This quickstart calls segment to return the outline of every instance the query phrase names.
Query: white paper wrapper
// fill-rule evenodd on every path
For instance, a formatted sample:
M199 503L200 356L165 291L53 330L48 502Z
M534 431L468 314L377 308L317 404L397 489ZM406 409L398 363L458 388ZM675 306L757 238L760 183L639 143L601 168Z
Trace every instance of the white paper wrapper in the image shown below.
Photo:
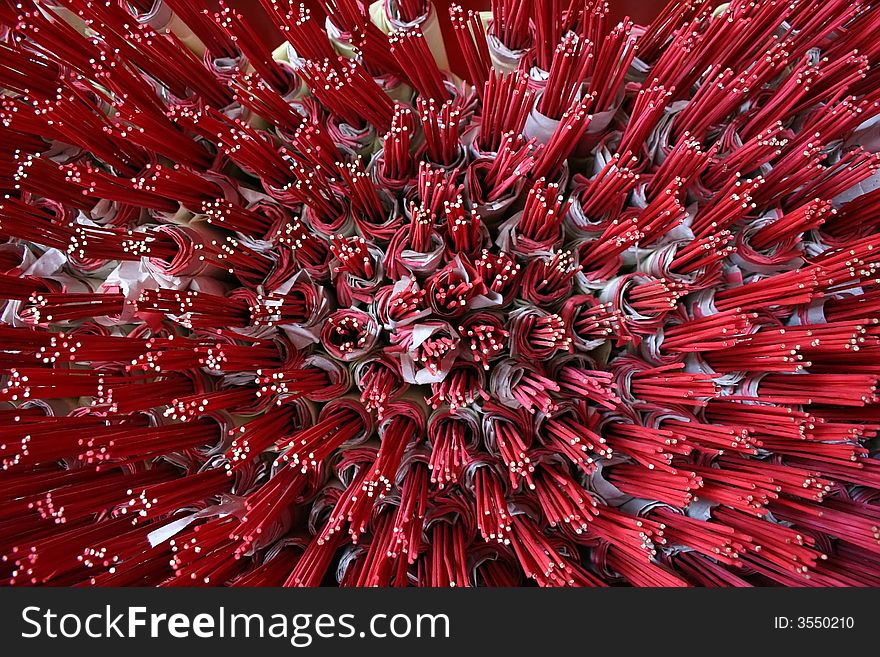
M314 354L305 358L303 362L304 366L314 366L328 373L331 386L306 396L310 401L325 402L340 398L348 392L352 383L352 378L350 369L331 359L319 354Z
M132 321L134 315L134 304L139 298L144 290L151 289L156 289L160 287L159 283L151 274L147 267L141 262L122 262L109 274L102 285L102 289L117 287L129 303L125 304L125 309L120 319L124 322ZM118 322L109 322L105 325L112 326ZM178 279L182 285L182 279Z
M549 72L542 69L537 66L532 66L529 70L528 77L529 75L529 89L537 92L541 92L545 89L549 76Z
M329 16L325 20L325 29L329 39L335 50L343 57L350 59L354 58L356 54L356 49L350 44L341 30L334 25Z
M198 258L195 254L197 248L202 242L197 232L185 226L175 227L161 225L155 228L156 232L163 233L170 236L178 246L178 255L170 263L157 258L143 258L142 262L146 270L164 287L169 287L175 289L181 289L187 284L189 279L206 271L208 267L206 263Z
M33 276L47 278L60 284L66 289L73 292L89 292L93 291L91 286L83 280L62 271L68 264L67 255L57 249L50 248L37 257L29 249L22 247L22 262L19 267L22 271L22 276ZM30 326L30 324L21 318L20 313L25 302L14 300L8 300L3 307L0 317L0 321L15 327Z
M385 273L382 259L384 254L378 247L369 246L368 250L375 263L373 277L369 280L355 276L345 271L333 272L340 265L335 259L331 261L330 268L338 299L342 305L350 306L361 303L365 304L370 302L385 279Z
M523 213L519 211L500 225L495 243L502 252L513 253L527 258L538 257L549 257L553 255L557 240L550 240L546 243L537 244L527 240L526 244L521 244L521 240L517 230Z
M133 5L129 4L130 11L136 16L138 21L142 24L147 24L158 32L164 31L175 17L171 9L161 0L154 0L151 7L147 12L141 13Z
M844 144L845 148L856 146L862 146L867 150L873 152L880 152L880 115L876 115L868 119L858 126L851 137Z
M737 234L737 249L728 256L728 260L740 268L743 272L770 275L774 275L780 272L798 268L804 264L803 258L798 255L798 244L792 240L775 244L768 250L764 252L757 252L750 245L748 241L751 236L761 228L774 222L781 216L781 212L775 210L755 220Z
M285 41L273 51L272 56L275 61L283 61L289 63L293 69L299 70L306 60L301 57L290 43Z
M443 258L445 249L445 245L439 235L435 233L432 237L432 249L427 253L423 253L417 252L411 249L404 249L399 252L399 264L402 268L415 274L426 276L436 270ZM386 256L390 255L390 251Z
M417 348L436 333L440 331L445 332L455 340L459 337L457 333L449 324L439 321L431 321L413 325L412 330L412 339L406 352L401 354L400 359L402 376L407 383L422 385L442 382L447 375L458 354L458 350L450 350L442 360L436 374L416 361L414 355Z
M587 484L587 490L599 497L607 506L618 507L635 498L632 496L622 492L612 484L605 479L602 473L604 467L624 462L622 459L613 459L601 460L595 462L596 470L588 477Z
M492 370L489 385L490 394L502 404L512 409L521 409L521 405L512 394L513 390L520 381L525 369L524 364L512 359L505 359L495 364Z
M148 534L147 539L151 547L155 547L173 538L194 522L201 519L216 517L225 517L231 515L239 517L244 514L244 499L236 496L224 495L220 504L211 506L190 515L183 517Z
M521 61L528 51L524 50L512 50L508 48L495 36L491 32L487 32L487 40L490 57L494 68L504 73L514 71L518 69Z
M536 105L529 114L526 120L523 132L526 139L536 139L536 143L544 145L548 142L555 132L561 122L560 120L552 119L540 113L537 109L537 100Z
M387 314L379 311L380 299L376 299L374 303L374 312L386 330L393 330L400 327L409 325L429 316L431 312L430 308L425 308L402 321L395 321L387 318ZM413 286L415 282L415 278L408 276L404 276L395 282L390 291L384 298L385 302L404 291Z
M325 291L323 287L315 284L314 289L317 294L317 303L308 324L283 324L278 326L297 349L304 349L310 345L319 342L323 319L330 313L330 304ZM305 269L300 271L272 292L281 295L286 295L297 281L312 281Z
M438 66L441 71L448 71L449 67L445 44L438 19L436 10L432 2L428 4L428 13L411 22L406 22L398 19L395 0L377 0L369 6L370 18L384 33L389 34L394 31L411 29L417 27L421 29L431 52Z
M484 294L478 295L469 300L467 308L470 311L483 309L501 305L503 298L498 292L488 291ZM459 276L464 282L469 283L473 281L467 269L462 262L460 253L454 258L443 271L450 270Z
M661 162L664 155L669 149L670 133L675 116L685 108L689 101L675 101L667 106L663 114L658 121L656 126L648 136L645 146L649 155L658 164Z
M828 323L824 313L824 306L826 299L822 298L814 301L807 306L799 306L788 320L787 325L794 326L822 324ZM858 295L862 293L862 288L857 288L841 293L841 296Z
M628 501L620 505L619 509L623 512L629 515L639 517L644 517L652 511L658 509L665 509L670 510L676 513L680 513L680 511L666 503L634 497Z

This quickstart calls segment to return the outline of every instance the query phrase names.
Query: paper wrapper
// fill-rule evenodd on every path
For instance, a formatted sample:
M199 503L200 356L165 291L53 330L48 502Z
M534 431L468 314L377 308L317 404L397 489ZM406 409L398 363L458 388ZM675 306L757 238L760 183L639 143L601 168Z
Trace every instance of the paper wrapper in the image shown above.
M132 3L125 3L136 18L139 23L148 25L157 32L161 32L168 28L170 23L176 18L171 9L161 0L154 0L149 10L142 12Z
M196 521L219 517L235 516L240 518L244 513L244 498L223 494L220 504L210 506L200 511L184 516L149 533L146 537L150 547L155 547L172 539Z
M853 134L844 144L844 148L860 146L871 152L880 152L880 115L871 118L859 125ZM835 208L857 197L880 188L880 170L874 172L871 176L836 196L832 200Z
M458 253L444 268L429 279L426 283L429 297L433 297L432 292L432 280L445 275L453 280L468 283L472 283L479 280L476 272L462 258ZM499 306L503 300L501 294L486 289L483 293L475 294L467 299L466 307L461 308L461 312L484 309ZM457 316L458 312L451 314L446 312L432 301L432 308L435 316L446 317Z
M595 464L596 469L589 477L587 481L587 490L599 498L606 506L615 507L619 507L634 499L632 496L622 492L603 477L603 469L606 467L613 467L614 464L625 463L623 459L615 458L597 461Z
M674 308L670 308L667 312L653 313L649 315L642 314L632 307L626 294L634 287L655 282L651 277L633 273L614 278L603 289L599 296L599 300L604 303L609 303L621 320L625 331L637 334L654 334L663 323L667 313Z
M519 69L521 60L524 58L528 51L524 50L513 50L504 45L489 29L486 34L490 58L494 68L504 73L515 71Z
M488 401L482 408L482 431L485 444L490 451L497 454L497 438L495 426L495 421L510 424L515 430L525 446L530 447L534 441L534 431L531 416L521 408L513 408L506 405L500 405ZM504 476L502 480L507 480L508 476ZM472 464L468 464L469 470Z
M527 117L523 131L523 134L526 139L536 139L536 144L546 145L561 123L560 120L550 118L544 115L537 110L537 98L535 99L535 105Z
M600 234L606 229L608 221L606 216L595 218L589 217L584 213L578 194L573 192L568 212L565 219L565 227L572 232L582 237L588 237Z
M367 172L371 175L372 180L382 187L394 192L403 197L408 190L415 184L416 180L414 176L401 180L391 179L384 175L384 151L381 147L373 155L367 168Z
M445 252L446 246L441 237L436 232L431 235L431 249L426 253L422 253L412 250L409 246L409 226L403 226L391 241L386 250L384 264L387 274L393 278L398 279L411 274L424 277L435 271L442 261Z
M467 170L465 178L465 189L471 201L473 208L480 217L485 228L485 239L489 238L488 227L495 227L516 208L521 207L522 203L523 192L526 182L525 178L518 179L514 186L497 199L487 200L479 176L481 171L491 166L491 162L485 159L472 162Z
M297 349L304 349L320 340L321 327L330 310L331 305L324 288L313 281L307 272L300 271L271 292L285 296L296 286L301 287L306 298L312 300L310 316L307 322L303 324L282 324L278 326Z
M745 272L772 275L784 271L796 269L804 264L800 240L796 238L777 242L768 250L760 252L752 247L749 242L749 238L761 228L776 221L782 213L775 211L752 222L737 234L736 244L738 249L729 256L729 260Z
M445 45L436 10L432 2L428 4L428 13L411 22L406 22L399 20L395 0L377 0L369 6L370 19L387 35L394 31L420 28L430 50L440 70L445 71L450 70Z
M355 127L343 122L336 115L331 115L328 119L326 125L327 133L335 143L360 156L369 158L375 150L379 142L375 129L371 126Z
M94 291L91 285L85 280L64 271L68 263L67 255L57 249L48 249L36 257L30 250L23 246L1 245L6 248L20 249L21 257L21 263L18 268L23 276L34 276L54 282L62 290L73 292L90 292ZM27 320L27 301L13 300L4 301L0 315L0 321L13 326L32 326L32 321Z
M556 247L561 246L562 236L561 231L557 237L540 242L536 242L520 234L518 229L523 213L518 211L500 225L495 243L501 251L515 254L523 258L545 257L553 254Z
M524 410L518 400L513 396L512 392L519 383L525 371L534 371L533 367L528 363L508 358L500 361L493 367L489 384L489 391L491 396L509 409Z
M303 210L303 219L317 230L328 235L340 235L347 237L355 234L356 227L348 207L344 206L338 215L328 220L319 217L309 206L305 206Z
M356 48L350 43L350 35L343 32L334 24L329 16L325 20L325 29L329 39L335 50L343 57L350 59L356 58Z
M327 418L342 408L353 411L357 414L361 421L364 429L354 437L342 445L342 450L350 450L358 446L362 445L372 437L375 428L373 418L363 405L356 397L350 395L328 401L322 408L319 414L317 422L319 423Z
M430 310L426 307L412 314L401 320L392 320L388 306L390 301L397 295L415 286L415 289L419 289L416 279L408 276L404 276L398 280L391 286L386 286L377 292L373 301L373 312L386 330L393 330L399 327L410 325L430 315Z
M373 277L369 280L358 277L340 268L340 263L334 259L330 264L331 276L340 305L345 306L351 306L358 303L367 304L371 302L385 279L385 274L382 262L383 252L377 247L368 245L368 250L375 264Z
M382 89L392 99L407 105L411 105L415 94L414 89L394 75L390 74L372 78Z
M386 404L398 398L406 392L409 386L402 378L401 370L399 361L384 353L380 353L372 357L369 357L354 364L351 373L352 379L359 390L364 391L366 383L366 377L372 367L379 366L393 372L396 378L394 388L387 392ZM384 416L386 408L383 406L376 409L380 418Z
M460 424L465 428L464 435L464 443L467 450L475 450L479 445L482 439L480 415L471 408L461 408L454 410L441 408L434 411L427 420L427 432L429 445L433 445L437 438L439 432L445 424L450 422Z
M383 191L380 196L383 205L386 209L386 220L380 224L376 224L355 213L353 217L356 225L364 238L381 244L390 241L401 228L405 218L397 206L397 199L392 197ZM381 260L382 255L380 252L377 262Z
M327 373L331 383L328 387L316 392L311 393L305 397L314 402L326 402L339 398L349 391L351 387L352 379L350 370L336 361L318 354L313 354L303 359L303 366L317 367Z
M594 294L570 296L565 302L559 314L562 318L574 349L581 352L590 352L607 342L607 338L600 335L580 335L574 327L582 311L594 308L599 304Z
M380 333L380 329L375 319L366 313L352 308L339 310L329 315L322 329L321 340L328 354L344 362L352 362L367 355L376 346ZM361 344L346 352L339 349L333 341L333 330L337 323L344 320L357 322L361 332L359 337L363 339Z
M491 567L493 571L492 583L499 583L497 579L497 573L502 572L508 579L502 580L504 587L517 587L522 585L522 575L514 552L506 546L487 542L482 545L478 544L468 551L468 565L472 586L487 586L487 577L485 573Z
M424 322L398 329L393 339L398 347L401 370L404 381L411 384L424 385L443 381L447 375L450 368L457 358L458 350L454 349L447 352L435 372L417 360L417 350L428 339L436 335L441 335L458 341L459 335L448 323L434 320Z

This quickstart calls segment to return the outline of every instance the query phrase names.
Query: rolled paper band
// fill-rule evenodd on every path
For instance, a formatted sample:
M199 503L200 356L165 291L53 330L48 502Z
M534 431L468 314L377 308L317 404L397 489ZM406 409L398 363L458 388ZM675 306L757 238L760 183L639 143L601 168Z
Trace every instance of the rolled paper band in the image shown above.
M381 288L375 295L373 305L375 315L382 323L383 327L389 330L412 324L430 315L431 312L424 300L425 293L419 286L417 281L412 277L404 276L392 285Z
M872 192L880 188L880 171L876 171L871 176L855 185L847 190L837 195L833 198L833 202L836 207L865 194Z
M142 12L132 3L126 2L127 8L138 21L143 24L147 24L156 31L160 32L168 28L174 16L173 11L161 0L154 0L151 7L147 11Z
M372 21L382 31L387 34L397 30L405 30L417 27L421 29L430 50L437 64L441 71L450 71L445 43L439 22L436 10L432 2L428 2L428 12L414 21L408 22L401 20L398 16L395 0L377 0L369 6L369 13Z
M379 248L371 245L367 247L367 252L374 263L373 275L369 278L353 273L344 268L339 260L332 260L330 264L331 278L336 288L336 293L341 305L350 306L357 303L364 304L370 303L381 286L385 277L382 261L383 253Z
M524 136L528 139L535 138L538 144L547 144L555 133L561 122L560 120L552 119L540 113L537 109L537 100L536 98L535 106L528 115L523 132Z
M371 415L359 400L354 396L350 394L346 396L328 401L322 408L318 416L318 423L337 414L342 410L352 413L360 430L351 438L342 444L343 449L349 450L365 443L371 438L375 429L374 421Z
M422 385L444 381L450 368L458 355L460 339L458 334L449 323L436 320L429 320L415 325L398 328L392 338L399 356L403 378L408 383Z
M603 461L597 462L595 472L589 478L587 485L587 489L596 495L607 505L613 507L618 507L633 499L633 496L625 494L604 478L603 473L604 467L614 464L612 462Z
M813 302L806 306L800 306L788 320L788 324L792 326L797 326L819 324L823 324L827 323L824 311L825 299L820 299Z
M367 168L367 171L375 182L382 187L403 196L408 189L415 183L415 177L407 177L401 180L393 179L385 175L384 150L380 147L373 155Z
M803 251L798 238L791 238L782 240L773 244L769 249L759 250L753 247L750 242L750 237L764 227L774 222L777 217L764 217L753 222L743 230L737 234L737 249L729 255L730 260L746 272L772 275L778 272L795 269L803 265L804 261L802 257Z
M872 152L876 152L880 151L880 116L875 116L866 120L858 126L850 137L844 142L844 147L860 146Z
M600 302L609 303L620 320L624 331L635 334L652 334L661 327L667 314L677 307L678 298L686 292L684 286L638 274L628 274L611 280L601 292L599 296Z
M154 232L162 236L170 237L177 248L176 253L169 259L150 257L145 260L148 270L165 278L192 277L203 272L209 267L199 252L203 247L203 240L197 232L186 226L161 225L155 228Z
M512 50L505 46L491 31L487 31L487 41L491 60L494 67L502 72L511 72L519 69L521 60L524 58L528 51L524 50Z
M355 364L352 370L352 377L357 387L361 392L361 400L369 410L376 410L380 418L384 417L388 402L395 400L407 391L408 385L403 381L399 362L390 356L384 354L380 354L373 357L369 357Z
M542 69L535 65L533 65L528 68L529 89L539 95L546 87L549 76L549 72Z
M499 226L496 244L502 251L513 253L521 257L547 256L552 254L555 247L560 246L561 236L538 242L521 235L518 229L523 213L517 212Z
M352 379L349 368L333 360L318 354L313 354L303 359L303 366L317 368L327 373L330 384L321 390L306 395L307 400L318 402L328 402L342 397L351 389Z
M343 32L333 23L329 15L325 21L325 29L329 39L335 50L343 57L348 59L352 59L356 57L357 51L356 47L352 45L350 35Z
M172 13L166 29L174 34L179 38L184 45L198 57L203 57L207 50L204 44L179 17Z
M499 220L509 216L514 209L520 206L524 189L527 181L524 177L519 177L508 190L496 198L491 198L492 191L484 184L483 177L492 164L495 154L485 157L472 161L468 167L465 176L465 189L473 207L488 227L494 227L498 225Z
M298 272L275 288L268 290L269 294L259 294L251 311L252 322L257 326L278 326L297 349L302 349L319 340L320 326L329 311L330 305L325 288L313 281L308 272L303 270Z
M414 91L411 87L396 76L392 74L388 74L373 78L376 82L386 93L389 97L398 102L409 105L413 101Z
M405 399L401 399L388 404L387 418L378 424L378 430L380 437L384 436L392 423L399 417L404 417L410 419L415 426L415 434L412 438L420 437L425 434L426 426L426 415L424 405Z
M321 333L322 342L328 353L333 357L346 362L351 362L364 356L372 350L378 339L380 331L378 324L371 316L364 312L353 309L335 311L328 317Z
M666 503L638 498L634 498L620 505L620 510L630 515L638 517L643 517L659 509L663 509L671 511L675 513L680 513L680 510Z
M572 341L572 346L579 351L586 352L592 351L607 341L608 337L618 331L617 319L611 307L598 302L594 295L576 295L567 299L560 312L563 321L568 335Z
M485 444L493 453L498 454L498 448L501 443L510 443L511 438L515 436L517 441L523 446L527 448L531 447L535 440L533 424L528 413L521 409L515 409L488 401L483 407L482 422L482 432Z
M435 271L442 261L446 248L445 244L440 235L435 232L430 235L430 249L424 253L415 251L409 247L410 226L404 226L395 234L387 248L384 263L388 275L399 278L408 274L414 274L420 276L426 276Z
M476 546L469 552L469 566L472 586L495 586L512 588L522 586L522 575L521 570L518 566L514 552L508 547L501 545L487 542Z
M226 84L231 84L234 77L240 73L243 68L247 68L248 64L245 56L233 57L213 57L207 50L202 56L205 66L222 82Z
M340 235L348 237L355 234L356 226L347 204L341 203L341 207L334 217L325 217L319 216L310 206L305 206L303 210L303 218L314 228L325 235Z
M471 265L458 254L442 269L426 280L425 287L427 298L435 316L446 318L458 317L469 311L478 310L500 305L502 301L501 294L486 289L485 285Z

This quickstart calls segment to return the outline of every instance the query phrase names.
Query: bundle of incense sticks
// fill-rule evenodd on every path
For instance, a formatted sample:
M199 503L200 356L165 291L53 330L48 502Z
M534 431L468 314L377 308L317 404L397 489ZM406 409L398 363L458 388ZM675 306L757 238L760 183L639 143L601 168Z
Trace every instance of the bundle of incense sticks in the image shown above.
M177 0L137 3L22 0L0 11L0 299L0 579L14 585L180 586L501 586L880 586L880 394L880 89L879 8L845 1L724 4L671 0L652 25L611 24L606 2L492 0L490 14L450 8L455 43L441 42L435 5L421 0L325 0L326 22L290 0L260 2L285 43L265 43L237 11ZM464 81L446 69L446 46L462 52Z

